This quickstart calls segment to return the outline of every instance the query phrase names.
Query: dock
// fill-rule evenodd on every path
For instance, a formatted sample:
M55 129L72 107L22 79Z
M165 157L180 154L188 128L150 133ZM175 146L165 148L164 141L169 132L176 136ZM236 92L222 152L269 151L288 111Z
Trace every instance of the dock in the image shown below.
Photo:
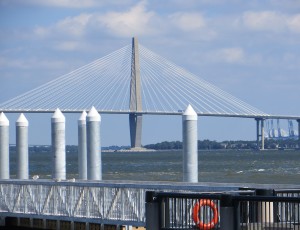
M241 184L199 183L169 182L108 181L77 181L31 180L0 180L0 229L10 229L10 227L17 227L41 229L142 229L160 230L175 229L201 229L195 218L206 224L214 222L214 227L205 229L300 229L300 185L275 185ZM199 212L195 217L195 209ZM200 204L205 199L206 203ZM196 205L201 205L197 209Z

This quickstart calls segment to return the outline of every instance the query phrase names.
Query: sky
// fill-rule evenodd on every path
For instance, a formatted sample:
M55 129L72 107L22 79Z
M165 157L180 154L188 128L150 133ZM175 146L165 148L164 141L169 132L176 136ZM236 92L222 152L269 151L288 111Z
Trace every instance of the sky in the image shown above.
M179 0L118 0L103 1L93 0L0 0L0 103L19 95L108 54L130 43L133 36L137 37L142 45L229 93L268 114L300 116L299 98L300 68L300 1L290 0L187 0L183 1ZM198 138L216 140L254 140L256 136L255 121L251 119L198 117ZM155 143L166 140L173 141L182 140L180 116L148 116L143 116L143 144ZM117 145L130 145L128 115L102 115L101 130L101 138L102 146ZM51 114L25 114L29 122L29 144L51 144L50 126ZM66 114L66 133L67 144L77 144L77 120L80 114ZM6 114L10 122L10 144L15 143L15 124L18 114ZM281 124L284 128L287 122L281 120Z

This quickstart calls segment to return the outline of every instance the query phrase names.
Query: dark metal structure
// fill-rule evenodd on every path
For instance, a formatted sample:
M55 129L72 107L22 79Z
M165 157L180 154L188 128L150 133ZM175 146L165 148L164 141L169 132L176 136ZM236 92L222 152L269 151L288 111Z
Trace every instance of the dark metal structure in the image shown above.
M283 190L263 189L250 189L231 192L221 193L190 193L147 192L146 197L146 228L162 230L203 229L220 229L224 230L261 229L292 229L296 230L300 229L300 189Z

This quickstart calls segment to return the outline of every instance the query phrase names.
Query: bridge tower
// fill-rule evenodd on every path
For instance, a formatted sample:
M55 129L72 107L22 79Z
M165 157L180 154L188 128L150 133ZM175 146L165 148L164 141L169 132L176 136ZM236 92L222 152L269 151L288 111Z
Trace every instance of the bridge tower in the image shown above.
M300 119L297 119L298 125L298 147L300 150Z
M130 132L131 144L131 148L136 149L141 148L142 123L142 114L139 112L142 112L142 107L141 86L140 71L139 56L138 41L136 37L135 36L132 40L132 50L131 71L130 94L130 111L129 118Z
M264 138L265 140L264 131L264 118L255 118L257 125L256 130L257 130L256 134L257 132L257 149L260 150L264 150ZM260 146L260 137L261 139L261 149ZM260 128L259 126L260 124Z

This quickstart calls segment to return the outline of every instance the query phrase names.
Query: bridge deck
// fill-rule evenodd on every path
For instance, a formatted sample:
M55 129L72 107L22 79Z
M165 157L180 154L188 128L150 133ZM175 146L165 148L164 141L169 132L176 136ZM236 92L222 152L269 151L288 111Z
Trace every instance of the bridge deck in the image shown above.
M253 119L257 118L266 119L285 119L296 120L300 120L300 116L290 115L256 115L248 114L250 115L244 114L236 114L216 113L196 113L199 115L197 116L215 117L226 117L247 118L253 118ZM143 111L137 112L125 111L103 110L99 110L97 111L101 114L129 114L134 113L132 114L151 115L182 115L183 112L176 112L154 111ZM51 109L47 110L39 110L33 109L29 110L19 109L0 109L0 112L11 113L53 113L56 111ZM60 109L64 113L82 113L83 110L82 110Z

